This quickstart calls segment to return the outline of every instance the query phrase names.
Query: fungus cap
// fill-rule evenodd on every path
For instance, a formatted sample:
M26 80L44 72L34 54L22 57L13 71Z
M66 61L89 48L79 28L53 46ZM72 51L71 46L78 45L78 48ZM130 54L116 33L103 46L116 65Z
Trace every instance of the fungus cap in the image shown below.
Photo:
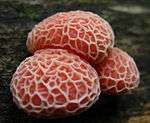
M138 69L134 61L134 59L125 52L118 48L113 48L108 50L108 57L104 59L104 60L101 64L97 64L95 67L99 75L100 83L102 92L104 93L111 94L117 94L126 92L132 89L133 89L138 86L140 79L140 77Z
M106 52L109 47L113 47L114 43L114 34L112 29L108 22L98 15L91 12L81 11L77 11L61 12L53 15L45 19L36 25L35 26L29 34L28 37L26 45L27 45L28 50L33 54L36 50L48 48L59 48L68 50L70 52L78 55L86 60L91 63L96 62L100 62L96 60L98 57L101 62L103 59L107 54L107 52Z
M99 95L101 91L100 90L99 81L97 73L94 68L93 68L87 63L80 59L78 56L71 54L64 50L58 49L47 49L45 50L41 50L37 51L34 55L25 59L19 66L13 76L11 83L11 90L13 97L13 99L17 106L22 109L28 113L37 117L45 116L50 118L57 117L64 117L77 114L87 109L97 100Z

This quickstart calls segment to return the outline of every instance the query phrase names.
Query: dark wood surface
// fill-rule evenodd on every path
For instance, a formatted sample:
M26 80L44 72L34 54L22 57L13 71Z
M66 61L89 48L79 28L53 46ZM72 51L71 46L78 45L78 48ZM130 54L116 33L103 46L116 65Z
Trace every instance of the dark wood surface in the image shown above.
M0 123L6 123L4 122L13 123L25 123L40 122L47 123L45 122L60 123L150 123L150 0L113 0L113 3L109 0L15 0L0 0ZM22 111L18 109L12 101L12 97L9 88L9 84L11 80L12 75L19 64L23 60L28 56L30 56L26 49L26 45L25 45L28 32L31 30L34 25L44 18L57 12L61 11L78 10L76 9L87 10L94 12L98 14L110 22L115 32L116 38L116 45L128 52L132 56L134 57L138 67L140 71L141 77L140 86L135 90L124 95L118 96L113 96L101 95L99 100L92 108L85 112L80 115L63 119L47 120L49 119L37 119L27 115Z

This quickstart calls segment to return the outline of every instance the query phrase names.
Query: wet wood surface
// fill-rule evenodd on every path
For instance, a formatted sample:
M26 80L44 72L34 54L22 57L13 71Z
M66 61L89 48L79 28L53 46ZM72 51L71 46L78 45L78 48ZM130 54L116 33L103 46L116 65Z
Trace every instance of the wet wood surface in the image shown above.
M51 0L0 0L0 123L30 123L34 122L71 123L150 123L150 56L150 13L150 2L147 0L128 0L124 1L118 0L114 0L111 2L108 0L58 0L59 1ZM63 11L76 10L78 9L91 11L98 14L110 22L115 32L116 40L116 45L128 52L135 60L140 71L141 77L140 86L135 90L124 95L117 96L113 96L101 95L99 101L88 110L80 115L63 119L55 119L51 120L45 119L37 119L27 115L22 111L17 108L13 102L9 87L12 75L19 64L23 60L30 55L27 51L25 43L26 43L27 35L29 31L33 28L33 26L44 18L57 12Z

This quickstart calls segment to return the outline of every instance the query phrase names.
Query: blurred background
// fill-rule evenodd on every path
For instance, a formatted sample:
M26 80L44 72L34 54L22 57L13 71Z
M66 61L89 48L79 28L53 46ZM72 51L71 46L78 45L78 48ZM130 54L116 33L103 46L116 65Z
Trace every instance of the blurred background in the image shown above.
M150 56L150 0L0 0L0 123L30 123L34 122L71 123L150 123ZM78 10L78 9L91 11L99 15L108 21L112 26L114 30L115 34L116 46L118 46L129 53L135 60L139 69L141 76L141 80L139 88L135 90L124 95L118 96L110 96L102 95L99 100L92 108L85 112L80 115L63 119L48 120L46 119L36 119L31 117L27 115L16 107L12 100L11 94L9 88L9 84L11 80L11 77L20 62L30 55L27 51L25 43L27 38L28 33L33 27L36 24L43 19L57 12L63 11Z

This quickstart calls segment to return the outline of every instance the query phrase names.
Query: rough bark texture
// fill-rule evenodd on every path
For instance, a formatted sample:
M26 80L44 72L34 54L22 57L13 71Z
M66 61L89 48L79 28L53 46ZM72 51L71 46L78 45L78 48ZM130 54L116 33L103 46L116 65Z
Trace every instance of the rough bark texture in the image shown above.
M150 77L149 72L150 74L150 56L149 58L150 50L150 37L149 39L150 31L150 1L146 0L128 0L124 1L118 0L113 0L113 2L106 0L57 0L59 1L51 0L1 0L0 3L0 123L11 122L15 123L22 122L20 123L43 122L48 122L71 123L101 123L99 122L108 123L150 123L150 82L149 84ZM85 112L80 115L63 119L50 120L46 119L39 119L33 118L27 115L22 111L18 109L12 101L11 92L10 94L9 85L12 75L19 64L25 58L30 55L27 51L25 44L28 32L31 30L34 25L44 18L57 12L61 11L78 10L76 9L88 10L96 13L100 15L110 22L115 32L116 38L116 45L128 52L132 56L134 57L141 74L141 80L140 87L135 90L124 95L114 97L110 96L102 95L97 103L89 110Z

